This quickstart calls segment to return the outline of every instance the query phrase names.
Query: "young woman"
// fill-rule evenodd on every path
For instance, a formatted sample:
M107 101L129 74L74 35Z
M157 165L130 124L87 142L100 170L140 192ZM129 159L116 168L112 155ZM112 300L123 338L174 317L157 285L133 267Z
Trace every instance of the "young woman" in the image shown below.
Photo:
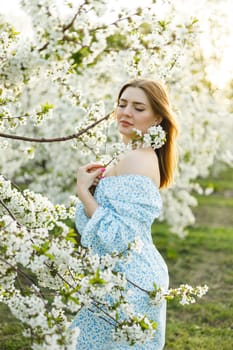
M85 247L92 247L95 253L102 255L116 251L122 252L126 249L129 243L139 236L143 243L142 251L122 267L128 279L138 286L148 291L153 290L154 282L159 287L168 288L168 273L166 264L154 245L151 236L151 226L155 218L159 216L162 205L159 189L166 187L172 182L175 164L175 139L177 135L177 126L170 108L168 97L164 88L161 84L155 81L144 79L138 79L125 84L119 92L116 114L118 129L126 145L135 138L135 128L144 135L150 127L160 125L166 133L166 142L159 148L153 147L154 143L145 147L135 147L120 156L117 163L104 169L98 164L88 164L78 169L77 182L77 193L81 202L76 211L76 226L81 236L81 244ZM147 314L148 318L155 320L158 325L154 337L143 344L129 346L128 344L114 341L112 335L112 326L94 314L86 308L82 308L73 322L73 327L78 326L80 330L77 346L77 350L131 350L162 350L165 342L166 303L154 306L151 305L147 294L136 288L128 286L132 289L129 298L134 307L136 313ZM94 197L89 190L92 185L97 185Z

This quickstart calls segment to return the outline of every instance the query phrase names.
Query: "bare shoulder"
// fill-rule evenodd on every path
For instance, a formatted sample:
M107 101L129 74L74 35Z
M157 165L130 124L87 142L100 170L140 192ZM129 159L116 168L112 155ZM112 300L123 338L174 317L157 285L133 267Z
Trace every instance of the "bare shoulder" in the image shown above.
M158 159L156 153L150 148L145 148L143 149L137 149L129 152L121 158L119 162L116 167L116 171L117 175L127 174L131 174L142 175L149 177L153 180L159 188L160 182L160 176Z

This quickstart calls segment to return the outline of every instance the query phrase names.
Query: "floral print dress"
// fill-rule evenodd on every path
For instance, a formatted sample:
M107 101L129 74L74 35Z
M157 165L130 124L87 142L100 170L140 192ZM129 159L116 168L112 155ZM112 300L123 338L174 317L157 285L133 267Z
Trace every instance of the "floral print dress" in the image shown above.
M150 178L142 175L127 174L118 176L111 176L101 179L95 191L95 198L99 205L91 218L86 216L82 203L78 204L76 209L75 224L81 236L81 244L85 247L91 247L95 254L103 255L116 251L121 252L127 249L128 243L134 241L138 236L144 244L140 254L135 254L132 259L121 266L121 270L125 273L127 279L146 290L153 290L154 281L158 287L168 288L168 274L167 267L162 257L154 245L151 236L151 226L154 220L161 212L162 203L159 190ZM76 350L163 350L165 339L166 307L165 301L155 306L151 304L147 294L139 289L131 286L130 301L133 305L136 313L147 314L148 318L152 319L158 323L154 338L143 343L131 346L125 342L113 341L113 326L84 307L79 311L72 324L72 328L79 327L80 333L77 342Z

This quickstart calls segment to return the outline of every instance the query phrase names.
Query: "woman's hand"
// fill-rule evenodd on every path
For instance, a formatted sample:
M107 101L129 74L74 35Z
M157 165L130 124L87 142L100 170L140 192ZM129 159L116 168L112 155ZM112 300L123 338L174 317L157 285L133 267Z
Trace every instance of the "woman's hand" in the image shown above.
M92 185L97 185L101 176L105 169L102 165L95 163L91 163L84 166L83 166L78 169L77 178L77 193L79 197L83 195L82 194L87 192Z
M96 163L92 163L86 165L79 168L77 175L77 193L79 198L83 204L87 216L90 218L98 207L99 206L95 199L89 190L90 187L95 184L98 184L99 179L102 177L102 174L105 169L102 165Z

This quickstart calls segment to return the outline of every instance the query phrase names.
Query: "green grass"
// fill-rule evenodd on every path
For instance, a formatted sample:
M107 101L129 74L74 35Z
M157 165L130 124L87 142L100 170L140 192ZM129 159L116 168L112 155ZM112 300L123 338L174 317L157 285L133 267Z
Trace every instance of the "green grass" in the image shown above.
M156 222L153 226L153 234L154 242L168 264L170 279L170 286L175 287L182 283L188 283L194 286L206 283L209 287L209 292L201 301L194 305L184 306L172 302L168 304L166 345L164 350L233 350L233 344L233 295L232 291L233 271L233 217L232 213L233 201L233 191L232 172L228 170L218 176L200 180L203 188L211 184L214 189L214 194L205 197L197 196L200 205L194 209L197 220L194 226L189 229L189 234L185 239L181 239L175 235L169 232L169 228L163 223ZM6 306L0 304L0 350L30 350L29 341L21 336L22 325L12 317Z
M189 234L185 239L181 239L170 233L168 227L161 223L155 223L153 227L153 237L157 247L168 264L170 279L170 286L175 287L186 282L192 285L208 284L209 292L201 301L196 304L183 307L174 303L168 303L166 345L164 350L233 350L233 290L232 286L233 276L233 217L232 213L233 195L232 171L227 171L216 178L212 178L211 182L214 188L214 194L204 197L198 196L199 205L195 210L197 220L193 228L189 228ZM206 186L210 183L210 179L202 180L202 185Z

